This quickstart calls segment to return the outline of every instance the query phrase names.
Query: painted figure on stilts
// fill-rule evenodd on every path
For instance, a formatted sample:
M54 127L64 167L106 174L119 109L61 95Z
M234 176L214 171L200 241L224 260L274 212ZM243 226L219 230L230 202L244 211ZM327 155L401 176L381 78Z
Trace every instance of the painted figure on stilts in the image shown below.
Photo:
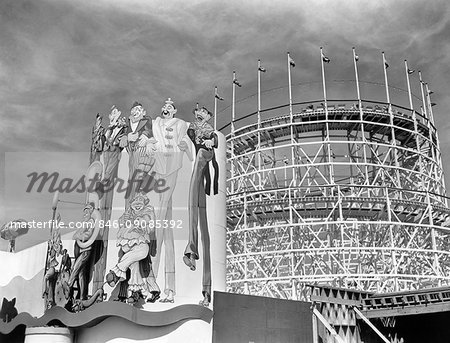
M163 223L169 223L172 218L172 196L177 182L178 172L182 167L183 155L185 152L191 161L193 160L190 148L191 143L187 134L187 122L173 116L178 112L172 100L168 98L161 110L161 116L157 117L152 126L154 138L155 162L153 169L156 178L165 180L166 191L160 193L160 199L156 217L158 222L162 224L156 228L157 246L157 252L154 261L154 270L156 275L158 275L162 246L164 242L165 256L164 274L165 276L165 285L164 292L166 296L159 301L173 303L175 294L175 263L174 242L173 227Z
M210 238L208 228L206 205L206 195L210 195L211 182L211 178L209 170L209 162L212 163L215 172L213 186L215 195L218 191L218 167L214 151L218 146L218 138L213 128L208 122L212 118L212 113L204 107L194 109L195 122L191 123L188 129L187 134L194 144L196 152L195 162L190 184L189 193L189 240L184 253L183 261L193 272L196 268L196 262L199 258L198 243L198 231L200 230L203 249L203 263L202 292L203 298L200 302L201 305L208 306L211 300L211 268L210 245Z

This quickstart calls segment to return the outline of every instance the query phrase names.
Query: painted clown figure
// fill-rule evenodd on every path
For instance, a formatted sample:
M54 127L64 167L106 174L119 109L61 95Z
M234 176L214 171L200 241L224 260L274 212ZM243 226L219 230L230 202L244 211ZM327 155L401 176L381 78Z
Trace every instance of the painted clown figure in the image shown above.
M120 141L125 134L127 127L126 123L125 118L121 117L121 112L115 105L111 107L111 111L109 115L109 125L105 132L105 141L104 148L103 152L104 164L105 169L103 178L104 182L109 182L113 177L116 172L117 167L120 161L121 153L123 148L120 147Z
M106 280L110 286L114 287L118 281L123 281L127 279L127 270L130 270L130 277L128 281L128 303L136 303L140 298L144 298L148 297L146 301L154 302L159 298L160 290L156 282L151 265L151 258L156 252L155 235L153 223L155 219L154 209L149 203L148 197L145 194L139 193L131 200L130 205L119 219L119 230L117 236L117 244L120 248L119 253L119 261L113 269L106 275Z
M148 174L154 163L154 157L149 153L153 135L152 130L152 122L151 118L147 116L144 108L139 102L134 102L131 108L131 113L129 117L125 134L120 140L120 147L126 147L129 154L129 171L128 188L126 196L126 208L128 208L130 201L140 189L143 180L146 174Z
M194 144L196 151L196 156L189 189L189 240L184 252L183 262L192 270L196 270L196 262L199 258L198 239L198 232L200 229L203 252L203 263L202 294L204 298L200 302L201 305L208 306L211 300L211 269L210 240L207 217L206 204L206 195L209 195L211 186L210 181L209 162L212 162L215 171L214 180L214 193L217 193L218 166L215 157L214 149L218 147L218 138L213 128L208 122L212 118L212 113L204 107L198 109L194 109L195 121L189 125L188 135Z
M177 181L178 173L182 166L184 152L192 162L192 157L190 149L191 143L187 134L187 123L180 119L174 117L177 112L172 100L168 98L161 110L161 115L154 120L152 125L153 133L155 163L152 170L156 173L156 178L165 180L166 191L159 194L160 198L159 207L157 211L157 220L163 223L172 219L172 197ZM166 226L162 225L156 227L157 247L157 252L154 261L154 271L157 276L163 242L165 247L165 263L164 267L165 279L165 285L164 292L167 296L160 302L174 302L175 288L175 265L174 242L173 228L170 225Z

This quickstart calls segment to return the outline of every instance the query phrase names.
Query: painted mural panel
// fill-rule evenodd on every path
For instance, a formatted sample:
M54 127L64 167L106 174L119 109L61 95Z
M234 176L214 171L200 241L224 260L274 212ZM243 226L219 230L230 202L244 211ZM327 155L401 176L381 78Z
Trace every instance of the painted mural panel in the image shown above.
M14 253L15 238L30 228L24 228L21 232L10 230L14 223L6 223L2 230L5 239L10 239L9 251L0 253L11 264L0 267L0 297L14 300L18 313L27 312L36 317L53 313L59 308L80 316L101 303L113 302L116 309L121 304L143 311L165 311L182 307L182 314L189 316L188 304L211 309L213 290L225 290L225 138L210 125L212 113L204 107L194 108L192 122L187 122L176 117L177 108L169 97L164 103L159 115L150 116L139 102L134 102L127 116L113 105L107 120L98 114L93 128L91 151L85 155L90 164L85 174L68 186L57 181L47 190L49 175L36 174L33 186L44 191L53 191L52 218L46 242L31 242L27 248ZM82 201L74 202L71 211L65 212L69 188L74 192L84 191ZM77 217L76 229L61 225L61 217ZM29 179L27 168L18 168ZM22 302L23 294L29 294L26 302ZM14 172L14 178L22 177Z

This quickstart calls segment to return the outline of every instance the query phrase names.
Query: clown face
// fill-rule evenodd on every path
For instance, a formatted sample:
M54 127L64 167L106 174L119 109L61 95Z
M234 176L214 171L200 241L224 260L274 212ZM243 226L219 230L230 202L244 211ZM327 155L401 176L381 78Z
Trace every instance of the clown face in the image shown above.
M88 222L91 217L92 211L93 213L93 208L90 206L86 206L83 211L83 219Z
M114 107L109 115L110 124L111 123L115 123L120 116L121 115L121 111L120 111L115 107Z
M211 115L208 111L208 110L204 108L199 108L201 109L196 110L194 114L195 115L195 119L201 124L203 124L211 119Z
M97 115L96 120L96 128L99 128L101 126L102 122L102 116Z
M161 112L161 116L165 119L172 119L176 113L177 111L177 110L173 105L171 102L166 101L166 104L162 107Z
M135 197L133 201L132 201L130 205L132 209L136 212L138 212L143 209L146 204L145 198L142 196L139 196Z
M134 122L141 120L145 115L146 113L145 109L140 105L139 105L137 106L136 106L131 109L131 113L130 120Z

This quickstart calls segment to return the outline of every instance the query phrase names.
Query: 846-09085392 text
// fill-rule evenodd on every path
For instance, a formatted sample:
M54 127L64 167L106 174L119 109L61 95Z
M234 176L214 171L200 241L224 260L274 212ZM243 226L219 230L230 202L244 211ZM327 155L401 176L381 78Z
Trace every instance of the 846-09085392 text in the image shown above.
M155 229L164 228L181 229L183 220L149 220L151 221L135 219L133 220L126 220L120 223L119 220L109 220L105 221L103 220L99 220L99 224L100 228L108 227L113 228L119 228L120 226L131 227L137 226L143 228L148 227L151 229L157 228Z

